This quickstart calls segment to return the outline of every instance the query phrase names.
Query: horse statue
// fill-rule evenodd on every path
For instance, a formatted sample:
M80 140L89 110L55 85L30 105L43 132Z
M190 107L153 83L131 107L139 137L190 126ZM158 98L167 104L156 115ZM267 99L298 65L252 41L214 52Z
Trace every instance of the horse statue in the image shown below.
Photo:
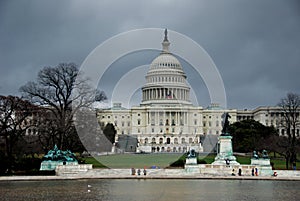
M225 112L222 116L224 124L223 122L223 125L222 132L221 136L230 136L229 131L228 133L229 125L229 120L227 119L231 118L231 117L228 112Z

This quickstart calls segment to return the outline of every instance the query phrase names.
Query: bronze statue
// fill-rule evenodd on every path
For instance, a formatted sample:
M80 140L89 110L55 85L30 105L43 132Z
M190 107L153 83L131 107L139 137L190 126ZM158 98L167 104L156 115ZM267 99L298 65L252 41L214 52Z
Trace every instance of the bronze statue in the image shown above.
M188 153L187 159L188 158L195 158L196 157L196 153L194 149L191 149Z
M268 159L269 158L268 154L266 150L263 150L262 153L262 158L264 159Z
M256 159L259 159L259 157L256 151L253 151L253 156L252 157Z
M230 113L225 112L222 116L224 124L223 122L223 125L222 132L221 136L230 136L229 132L228 131L229 125L229 121L228 119L232 117L228 114Z
M70 150L64 151L59 150L57 146L55 145L53 149L54 150L49 150L47 154L43 157L43 161L68 161L70 162L77 161L76 157Z

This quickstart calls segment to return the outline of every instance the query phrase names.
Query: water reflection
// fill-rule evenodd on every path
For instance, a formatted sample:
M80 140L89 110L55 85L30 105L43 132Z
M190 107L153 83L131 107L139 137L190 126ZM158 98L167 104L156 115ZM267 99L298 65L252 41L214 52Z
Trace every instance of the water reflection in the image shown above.
M88 200L99 200L103 201L108 200L132 201L136 200L155 201L193 200L218 201L238 201L243 200L247 201L258 200L281 200L297 201L300 195L298 188L300 181L272 181L250 180L160 180L121 180L112 180L104 179L102 180L83 180L43 181L20 181L0 182L0 200L12 200L16 201L31 200L47 200L51 201L58 200L62 201L67 200L77 201Z

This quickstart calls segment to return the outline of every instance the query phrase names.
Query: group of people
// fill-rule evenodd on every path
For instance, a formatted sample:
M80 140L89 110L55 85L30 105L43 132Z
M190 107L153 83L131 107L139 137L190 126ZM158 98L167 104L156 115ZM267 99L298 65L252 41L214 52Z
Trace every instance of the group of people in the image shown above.
M243 169L239 168L238 173L239 176L242 176L242 170ZM232 169L232 176L233 176L237 175L235 173L235 169Z
M254 176L258 176L258 168L252 168L252 174L250 175Z
M140 175L142 174L140 173L142 173L140 169L139 168L136 172L135 168L131 168L131 175L137 175L135 174ZM143 170L143 175L146 176L147 172L145 168Z

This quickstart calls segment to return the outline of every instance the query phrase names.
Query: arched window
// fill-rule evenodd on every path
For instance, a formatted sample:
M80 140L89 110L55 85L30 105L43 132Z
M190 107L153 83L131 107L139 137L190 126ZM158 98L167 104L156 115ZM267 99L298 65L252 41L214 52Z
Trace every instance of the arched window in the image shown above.
M148 144L148 138L145 138L144 142L145 140L145 144Z
M163 138L159 138L159 144L163 144Z
M185 144L185 138L182 138L181 141L182 144Z
M170 144L171 142L170 138L167 138L167 144Z
M156 144L156 139L154 138L152 138L152 144Z
M178 144L178 138L174 138L174 144Z

